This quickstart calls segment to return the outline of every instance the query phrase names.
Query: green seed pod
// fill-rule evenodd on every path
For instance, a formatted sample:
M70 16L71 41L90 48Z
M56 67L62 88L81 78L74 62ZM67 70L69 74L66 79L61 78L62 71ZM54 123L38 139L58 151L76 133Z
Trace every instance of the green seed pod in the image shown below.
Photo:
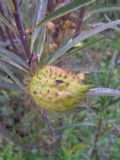
M33 100L38 106L44 110L55 112L65 112L69 111L79 104L81 99L82 99L89 90L91 87L91 85L86 85L81 82L77 76L77 75L70 73L68 73L64 70L58 67L52 66L46 66L41 69L39 69L31 79L28 86L28 90Z

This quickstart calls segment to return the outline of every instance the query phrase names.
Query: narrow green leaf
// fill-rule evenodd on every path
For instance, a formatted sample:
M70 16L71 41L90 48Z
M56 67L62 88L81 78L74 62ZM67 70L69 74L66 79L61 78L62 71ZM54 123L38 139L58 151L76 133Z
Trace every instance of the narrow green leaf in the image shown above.
M41 30L41 32L39 36L38 37L38 43L37 48L38 58L39 63L45 46L46 34L46 29L42 27ZM40 43L39 44L39 42L40 42Z
M39 0L39 1L36 8L36 14L35 19L36 17L34 24L35 22L35 25L39 23L39 21L40 21L44 18L47 6L48 0ZM39 36L39 32L40 33L42 28L40 27L41 28L37 28L32 34L31 43L31 48L30 46L31 49L31 53L34 47L35 42L38 36Z
M113 26L112 28L118 32L120 32L120 28L117 26ZM108 16L108 15L104 13L104 15L107 21L110 22L111 22L111 20Z
M92 1L88 0L73 0L72 2L56 10L51 13L36 25L32 28L33 30L39 27L43 24L45 24L45 23L53 20L69 13L84 6L86 6L91 4L95 2L97 0L90 0Z
M117 98L116 98L112 100L108 103L108 106L115 105L113 104L120 103L120 97L119 97Z
M8 50L1 47L0 48L0 59L4 60L9 63L11 63L15 65L15 63L17 68L19 64L19 68L21 65L22 69L23 67L25 71L26 68L26 72L29 68L29 67L27 63L20 57L13 53L14 52L8 51Z
M94 10L92 6L91 9L89 9L88 13L87 11L83 19L84 22L86 20L94 14L99 13L109 12L116 11L120 11L120 5L118 4L116 5L111 4L107 5L103 5L105 6L102 5L97 7L96 6Z
M4 62L0 61L0 68L2 68L6 74L10 76L10 77L20 88L24 90L24 87L21 83L14 75L12 72L12 71L9 70L9 69Z
M10 58L3 55L0 55L0 60L1 60L8 63L9 64L13 66L26 73L29 73L28 70L25 69L25 68L13 61L12 62Z
M73 66L72 67L65 67L66 70L70 72L71 71L75 73L77 72L90 72L90 73L101 73L102 71L99 70L93 66L89 66L89 67L75 66L75 67ZM103 71L104 72L104 71Z
M70 128L78 128L83 126L83 127L87 126L85 127L96 127L96 125L94 123L90 122L83 122L81 123L80 123L76 124L78 123L74 124L67 125L60 127L56 128L55 131L58 131Z
M8 0L9 5L12 13L15 13L15 8L12 0Z
M110 119L105 122L105 124L113 123L117 123L120 122L120 117L117 117Z
M0 89L9 90L19 90L20 88L18 85L11 83L6 82L2 80L1 82L0 80Z
M117 58L118 58L118 52L115 51L112 56L111 61L108 68L108 75L106 75L106 87L108 87L112 74L113 71L115 67Z
M6 18L2 15L0 15L0 22L1 22L10 29L13 33L17 34L18 33L15 27L10 24Z
M4 41L0 41L0 47L5 47L10 45L10 43L8 39L7 41L3 42Z

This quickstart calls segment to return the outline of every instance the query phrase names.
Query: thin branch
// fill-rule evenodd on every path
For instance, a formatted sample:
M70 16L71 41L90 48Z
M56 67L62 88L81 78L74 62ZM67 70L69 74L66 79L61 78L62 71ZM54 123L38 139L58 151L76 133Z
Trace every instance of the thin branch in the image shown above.
M48 11L50 12L54 10L55 4L53 0L48 0Z
M38 111L42 117L43 117L47 124L49 131L51 134L56 140L57 142L58 138L54 130L53 129L51 122L47 113L44 111L41 112L39 109Z
M17 0L12 0L15 8L15 12L14 15L16 23L19 33L20 39L25 51L25 57L27 61L30 55L30 51L29 47L27 43L27 39L24 27L23 23L20 9L19 5L19 1Z
M79 35L81 30L83 19L85 11L85 9L86 8L82 7L79 12L79 19L78 19L76 31L75 30L74 37L75 37Z
M93 146L90 153L90 159L92 160L94 156L94 155L97 151L97 145L99 138L101 134L102 120L103 122L102 117L103 116L100 116L97 129L94 139L93 144Z

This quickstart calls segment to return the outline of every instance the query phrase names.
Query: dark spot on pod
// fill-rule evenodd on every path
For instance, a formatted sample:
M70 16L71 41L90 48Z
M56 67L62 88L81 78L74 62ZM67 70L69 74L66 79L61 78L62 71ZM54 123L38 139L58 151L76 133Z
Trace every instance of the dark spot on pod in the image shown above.
M33 94L37 94L37 92L35 91L33 91Z
M60 73L55 73L55 76L62 77L62 74Z
M50 91L48 88L48 93L49 95Z
M58 96L58 93L56 91L55 96Z
M46 84L48 81L48 79L45 79Z
M36 77L40 80L42 79L38 76Z
M67 75L64 75L65 80L67 77Z
M68 84L70 83L66 83L66 86L70 85Z
M55 80L56 85L59 85L63 83L65 81L61 80Z
M52 71L50 67L48 70L50 73Z

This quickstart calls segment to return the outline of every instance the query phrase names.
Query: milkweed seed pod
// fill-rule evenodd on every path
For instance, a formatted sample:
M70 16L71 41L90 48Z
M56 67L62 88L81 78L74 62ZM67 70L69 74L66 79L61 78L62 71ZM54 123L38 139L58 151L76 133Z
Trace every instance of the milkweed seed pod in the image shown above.
M89 90L91 87L91 85L86 85L81 82L77 76L77 75L70 73L68 73L64 70L58 67L52 66L46 66L41 69L38 70L30 80L28 87L29 94L31 95L32 99L41 109L54 112L65 112L69 111L79 104L81 99L82 99Z

